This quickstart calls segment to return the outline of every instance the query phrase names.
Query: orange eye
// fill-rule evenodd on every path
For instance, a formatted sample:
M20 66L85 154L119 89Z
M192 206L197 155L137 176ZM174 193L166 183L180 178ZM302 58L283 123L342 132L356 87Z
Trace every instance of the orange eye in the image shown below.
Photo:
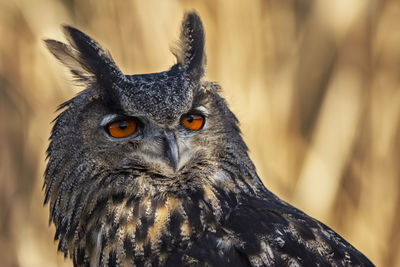
M181 124L186 128L190 130L199 130L203 127L204 123L205 120L203 116L198 114L187 114L183 116L181 120Z
M126 137L132 134L136 131L136 121L133 119L124 119L112 122L107 126L109 134L113 137L117 138L121 138Z

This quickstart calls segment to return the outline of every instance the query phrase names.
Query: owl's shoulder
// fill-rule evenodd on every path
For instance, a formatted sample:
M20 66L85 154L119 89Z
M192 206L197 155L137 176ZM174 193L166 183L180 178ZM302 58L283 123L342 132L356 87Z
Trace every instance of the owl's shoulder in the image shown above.
M262 198L254 198L250 197L244 200L230 215L224 226L237 241L235 246L242 254L247 256L252 265L260 266L281 265L308 266L373 266L373 264L340 236L324 224L312 218L295 208L279 199L273 195L268 193Z
M209 233L195 243L188 249L175 254L171 259L171 263L190 266L196 265L221 266L310 266L373 266L373 264L340 236L328 227L291 206L270 195L265 198L246 198L234 209L221 227L214 233Z

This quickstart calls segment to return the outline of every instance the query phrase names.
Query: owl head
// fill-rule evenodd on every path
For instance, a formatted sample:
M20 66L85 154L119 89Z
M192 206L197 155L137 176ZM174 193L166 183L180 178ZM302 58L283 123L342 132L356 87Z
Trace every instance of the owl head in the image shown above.
M178 48L174 51L177 61L169 70L157 73L134 75L124 75L111 57L98 43L82 32L70 26L62 27L69 44L51 40L44 41L48 48L57 59L67 66L75 78L87 87L80 94L60 106L62 111L55 121L48 150L48 163L45 175L45 203L50 202L50 220L56 224L56 239L60 240L59 249L67 253L70 242L78 242L83 234L103 220L110 220L111 225L118 218L110 210L105 217L91 220L100 210L109 207L108 203L146 203L156 207L170 198L189 202L208 194L215 197L223 194L229 199L235 199L236 194L244 192L251 194L260 189L261 185L255 173L254 168L247 154L247 148L240 135L236 119L219 93L219 85L204 80L206 59L204 48L204 33L201 21L196 13L187 13L183 19Z

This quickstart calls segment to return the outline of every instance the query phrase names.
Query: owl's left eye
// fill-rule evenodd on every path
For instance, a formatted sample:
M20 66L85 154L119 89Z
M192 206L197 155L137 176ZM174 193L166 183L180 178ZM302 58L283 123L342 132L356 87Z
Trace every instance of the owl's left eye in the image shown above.
M197 114L185 114L181 119L181 124L186 128L190 130L200 130L204 125L205 119L203 115Z
M108 133L113 137L117 138L121 138L126 137L133 134L136 130L137 126L137 124L135 120L131 118L126 118L128 119L123 119L111 122L107 126Z

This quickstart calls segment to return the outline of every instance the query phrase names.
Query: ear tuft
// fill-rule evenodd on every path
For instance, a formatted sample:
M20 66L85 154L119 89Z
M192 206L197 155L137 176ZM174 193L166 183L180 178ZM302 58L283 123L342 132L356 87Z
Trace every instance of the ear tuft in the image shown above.
M93 82L97 82L104 86L111 86L116 80L125 79L125 77L116 65L109 54L104 51L98 43L82 32L70 26L63 26L64 32L69 44L67 44L53 40L45 40L44 42L52 54L65 65L69 68L74 77L79 81L88 83Z
M69 45L55 40L48 39L44 41L50 52L61 62L67 67L68 67L72 74L74 78L80 82L86 83L93 79L93 75L88 72L84 67L84 65L80 61L79 52L75 50Z
M186 13L182 22L182 27L179 42L178 48L175 50L173 52L177 59L177 63L180 69L189 74L192 79L198 80L204 75L206 62L206 57L204 49L205 40L203 26L200 17L194 12L189 12L191 13Z

